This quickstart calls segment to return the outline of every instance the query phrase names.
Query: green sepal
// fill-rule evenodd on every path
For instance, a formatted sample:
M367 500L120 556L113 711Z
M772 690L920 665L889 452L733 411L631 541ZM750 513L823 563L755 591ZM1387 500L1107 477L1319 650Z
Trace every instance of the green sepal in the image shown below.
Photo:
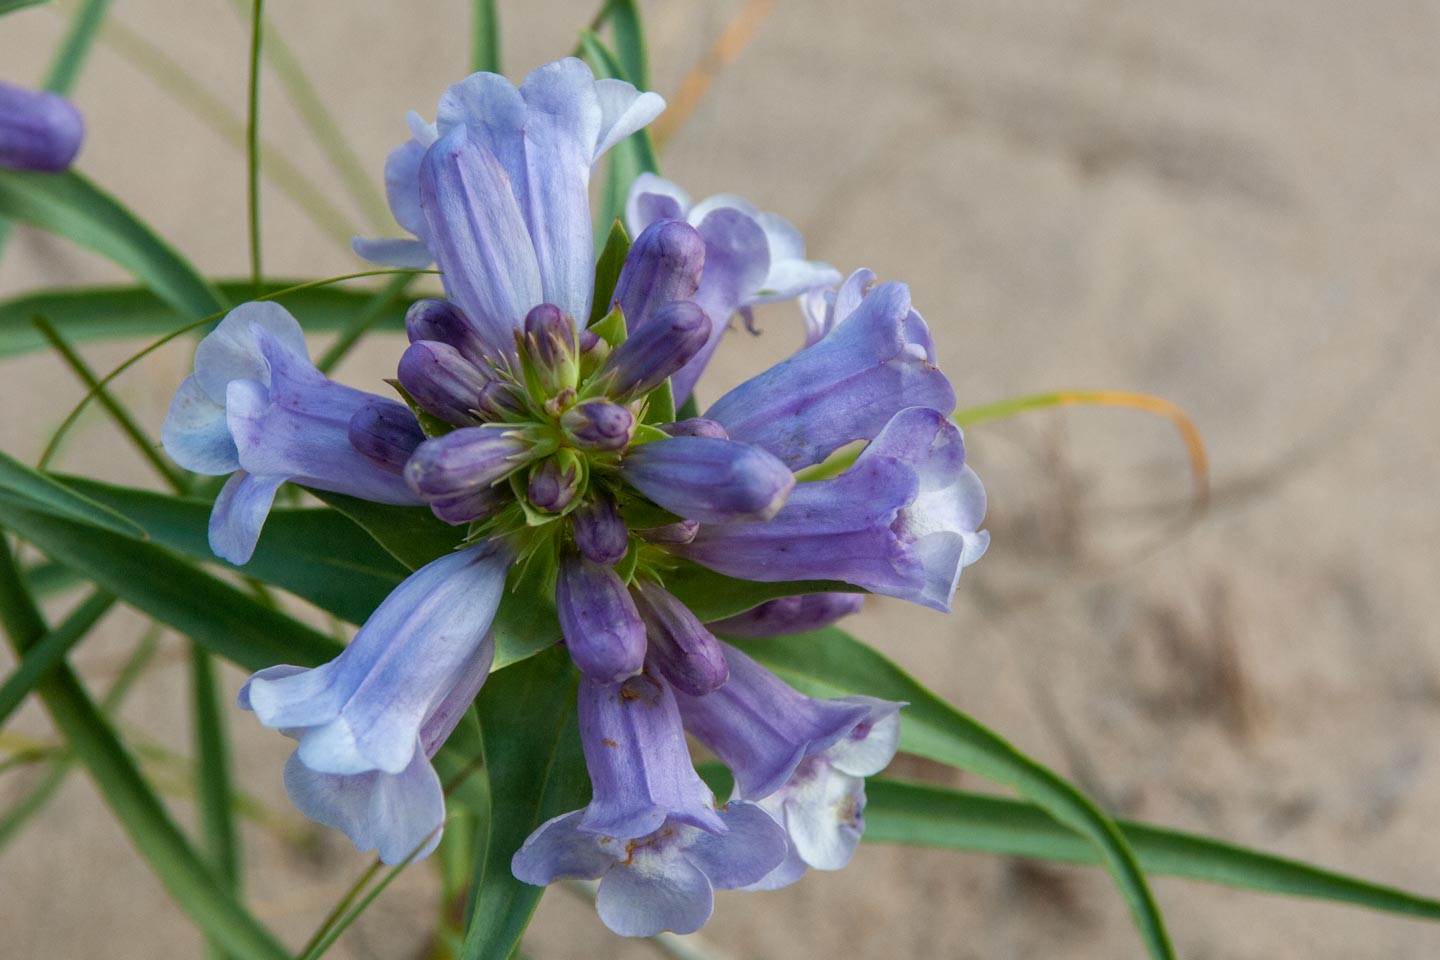
M628 336L623 313L619 306L615 305L613 309L600 320L589 327L590 332L594 333L609 344L612 349L624 343Z
M614 221L603 246L597 258L592 306L587 326L593 332L597 324L611 311L613 294L631 245L630 239L618 215Z
M642 424L654 424L669 423L676 420L673 392L670 381L666 381L646 395L645 406L639 419Z
M640 422L636 427L630 446L632 448L638 445L659 440L669 439L669 435L649 422Z
M393 388L416 417L423 433L429 438L434 438L445 435L454 430L455 426L432 415L419 406L411 395L405 389L397 379L386 379L385 382Z

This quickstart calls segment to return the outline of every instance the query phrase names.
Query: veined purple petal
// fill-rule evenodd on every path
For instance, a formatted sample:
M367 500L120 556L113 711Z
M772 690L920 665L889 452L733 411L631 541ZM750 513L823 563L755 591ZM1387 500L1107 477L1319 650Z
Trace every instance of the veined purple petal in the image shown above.
M657 309L669 303L692 300L699 287L705 263L705 241L693 227L681 220L664 220L652 224L642 231L630 249L615 287L613 300L621 307L629 332L639 331Z
M426 441L417 448L405 469L405 480L416 494L430 502L461 497L492 486L525 464L531 448L526 440L513 435L507 426L464 427Z
M657 387L688 362L708 341L711 328L710 320L698 306L688 301L675 301L659 307L648 322L631 333L628 339L612 352L599 375L604 392L618 402L624 403L642 396Z
M411 139L393 149L387 157L385 168L385 181L387 198L392 214L399 225L419 240L353 238L351 245L353 251L362 258L379 264L418 269L428 267L434 259L428 248L429 231L420 207L419 174L425 152L438 136L435 129L412 111L406 118L412 134Z
M375 465L392 473L401 474L406 463L416 447L426 439L413 413L402 404L377 399L363 406L352 415L348 427L348 436L352 446Z
M432 251L442 272L447 295L457 303L495 356L510 355L514 349L512 333L532 306L543 301L540 267L530 233L504 167L491 151L473 141L465 128L456 126L426 152L420 175L421 206L430 230Z
M65 97L48 91L33 91L6 83L0 83L0 167L23 171L58 172L66 170L72 163L80 148L84 135L84 122L78 109Z
M824 338L724 395L705 414L724 425L733 438L762 446L795 470L819 462L850 441L872 439L899 410L917 405L948 413L954 406L954 393L947 379L927 358L930 336L911 307L907 287L892 282L876 288Z
M408 339L412 343L420 341L434 341L448 344L478 369L484 370L487 364L487 344L457 305L450 301L434 298L426 298L417 301L408 308L405 321Z
M616 684L601 684L581 678L579 697L579 724L585 756L594 795L581 824L583 830L613 838L638 838L656 831L667 818L711 830L723 829L709 789L698 777L691 762L674 696L668 687L642 674Z
M802 695L746 655L728 645L721 644L730 669L730 679L717 690L701 698L676 693L686 729L730 767L735 778L736 797L757 801L778 789L789 779L803 758L821 752L839 741L871 714L868 699L819 700Z
M988 534L978 530L985 508L983 485L964 462L964 446L959 430L937 411L917 406L897 413L847 472L831 480L798 484L784 509L766 524L704 525L693 542L671 548L674 552L723 573L763 582L818 578L842 580L873 591L946 611L963 567L979 558L988 544Z
M465 493L439 499L429 503L433 514L445 522L458 526L489 516L510 501L509 488L495 487L480 487Z
M572 529L577 548L589 560L596 563L612 566L620 561L628 553L629 532L614 503L608 496L596 490L587 503L583 504L571 514Z
M780 462L759 448L736 442L703 437L678 437L645 443L629 451L619 467L624 480L662 507L701 524L770 519L780 510L795 485L793 474Z
M490 380L454 347L444 342L417 340L407 348L398 364L397 377L407 393L422 409L445 422L458 425L471 425L477 422L476 412L480 393Z
M513 558L506 547L491 541L439 558L409 576L377 609L338 658L314 670L264 670L249 680L239 699L266 726L286 730L299 738L298 760L315 772L350 775L375 770L399 775L411 764L426 732L434 742L433 718L492 643L488 632Z
M617 683L640 672L646 653L646 630L627 587L610 566L595 563L576 554L562 558L556 589L556 605L563 635L573 661L588 678L601 683Z
M635 605L649 644L648 660L680 691L693 697L702 697L721 687L729 677L729 668L719 642L683 603L655 583L638 579L634 587Z
M715 421L696 417L659 425L659 429L672 437L706 437L725 440L731 439L724 427Z
M780 636L813 631L829 625L844 617L858 612L863 604L863 595L856 593L819 593L783 597L765 602L749 610L725 619L707 624L715 633L731 638L746 638Z
M656 221L667 219L683 219L693 206L691 198L680 186L653 173L642 172L633 180L626 204L626 223L631 236L638 236Z

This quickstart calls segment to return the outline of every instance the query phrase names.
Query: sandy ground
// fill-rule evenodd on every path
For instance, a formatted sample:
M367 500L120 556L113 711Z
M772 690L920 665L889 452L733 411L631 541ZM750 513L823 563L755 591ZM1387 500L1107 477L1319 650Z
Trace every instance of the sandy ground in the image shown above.
M1123 410L1034 414L970 430L970 456L991 491L991 554L967 574L950 617L874 601L854 628L958 705L1079 782L1112 812L1223 836L1430 893L1440 893L1440 762L1431 746L1440 709L1435 626L1440 516L1434 494L1440 197L1440 5L1421 2L1273 2L783 2L664 155L664 169L698 195L733 190L794 220L819 258L909 282L965 406L1062 386L1159 392L1185 407L1203 431L1213 460L1214 504L1198 526L1175 532L1188 495L1185 455L1164 421ZM728 957L1118 958L1142 955L1119 897L1101 874L980 856L865 847L848 870L768 895L723 895L704 937ZM199 940L142 865L80 774L0 860L4 956L142 958L195 956ZM76 91L92 130L81 164L207 271L236 276L246 269L242 155L111 48L100 49ZM276 17L375 177L410 107L429 113L441 89L465 70L463 3L276 5ZM1163 880L1156 887L1183 958L1422 958L1440 953L1440 926ZM261 916L298 945L367 861L332 836L304 859L255 826L246 831L247 888ZM237 113L243 103L245 28L227 5L128 0L113 15L163 48ZM59 364L38 356L4 363L3 449L29 459L78 392ZM431 876L417 869L395 886L336 948L336 957L414 957L431 919ZM272 186L265 193L266 266L276 274L325 276L355 270L354 258ZM669 93L739 3L649 3L656 89ZM646 957L654 947L613 939L579 900L553 891L525 945L531 957ZM119 277L114 269L55 240L22 231L0 267L0 293ZM186 750L183 648L170 637L164 660L122 712L126 733ZM513 74L565 52L593 5L506 3L506 58ZM714 372L709 395L794 348L797 316L785 306L762 315L763 336L733 335ZM285 743L237 714L232 726L245 786L302 831L278 787ZM3 21L0 74L12 81L39 77L63 21L36 9ZM357 221L277 85L264 87L266 135ZM159 355L121 388L154 431L189 357L183 349ZM90 418L60 465L141 483L146 473ZM142 627L120 616L75 660L100 688ZM395 342L377 341L341 371L353 384L373 384L393 362ZM26 772L0 776L0 803L8 805L34 781ZM979 781L910 762L900 772L980 788ZM43 716L27 708L11 731L49 737ZM105 346L85 353L106 368L127 351Z

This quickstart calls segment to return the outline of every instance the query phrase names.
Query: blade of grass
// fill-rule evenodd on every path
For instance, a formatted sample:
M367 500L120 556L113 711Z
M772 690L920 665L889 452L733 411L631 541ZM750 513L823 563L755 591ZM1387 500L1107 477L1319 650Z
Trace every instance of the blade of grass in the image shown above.
M0 687L0 727L32 690L67 656L69 652L111 608L115 601L114 596L102 590L96 590L56 628L47 632L23 657L16 668Z
M128 537L143 539L146 534L144 529L117 511L75 491L64 484L17 461L0 451L0 490L19 498L35 508Z
M222 943L233 956L258 960L283 960L289 956L270 933L221 888L182 835L139 772L105 718L68 667L60 665L37 688L52 719L79 760L85 764L101 794L121 822L132 841L175 901L207 935ZM21 656L44 638L48 630L21 578L8 542L0 545L0 618L12 647Z
M259 141L260 56L264 31L263 22L264 0L252 0L251 35L246 130L247 182L247 208L252 287L255 294L260 292L262 285L262 257L260 227L260 196L259 181L261 167Z
M196 761L195 787L207 857L223 887L232 894L240 890L240 864L231 805L230 751L225 730L223 708L211 655L198 645L191 644L191 669Z
M501 58L500 35L497 7L495 0L472 0L472 38L470 63L472 72L501 72Z

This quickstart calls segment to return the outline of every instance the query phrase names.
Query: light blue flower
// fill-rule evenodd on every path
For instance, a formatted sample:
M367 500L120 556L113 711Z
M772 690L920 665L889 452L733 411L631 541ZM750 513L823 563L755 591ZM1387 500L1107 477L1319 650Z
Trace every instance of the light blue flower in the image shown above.
M236 307L196 348L194 371L178 388L161 431L167 453L184 468L206 475L232 474L216 500L209 527L210 545L217 555L239 565L250 558L279 486L288 481L384 503L414 504L422 501L407 487L398 469L384 467L362 455L349 441L349 425L353 414L377 404L390 406L402 418L411 417L403 405L330 381L311 364L299 325L283 307L271 302L253 302Z

